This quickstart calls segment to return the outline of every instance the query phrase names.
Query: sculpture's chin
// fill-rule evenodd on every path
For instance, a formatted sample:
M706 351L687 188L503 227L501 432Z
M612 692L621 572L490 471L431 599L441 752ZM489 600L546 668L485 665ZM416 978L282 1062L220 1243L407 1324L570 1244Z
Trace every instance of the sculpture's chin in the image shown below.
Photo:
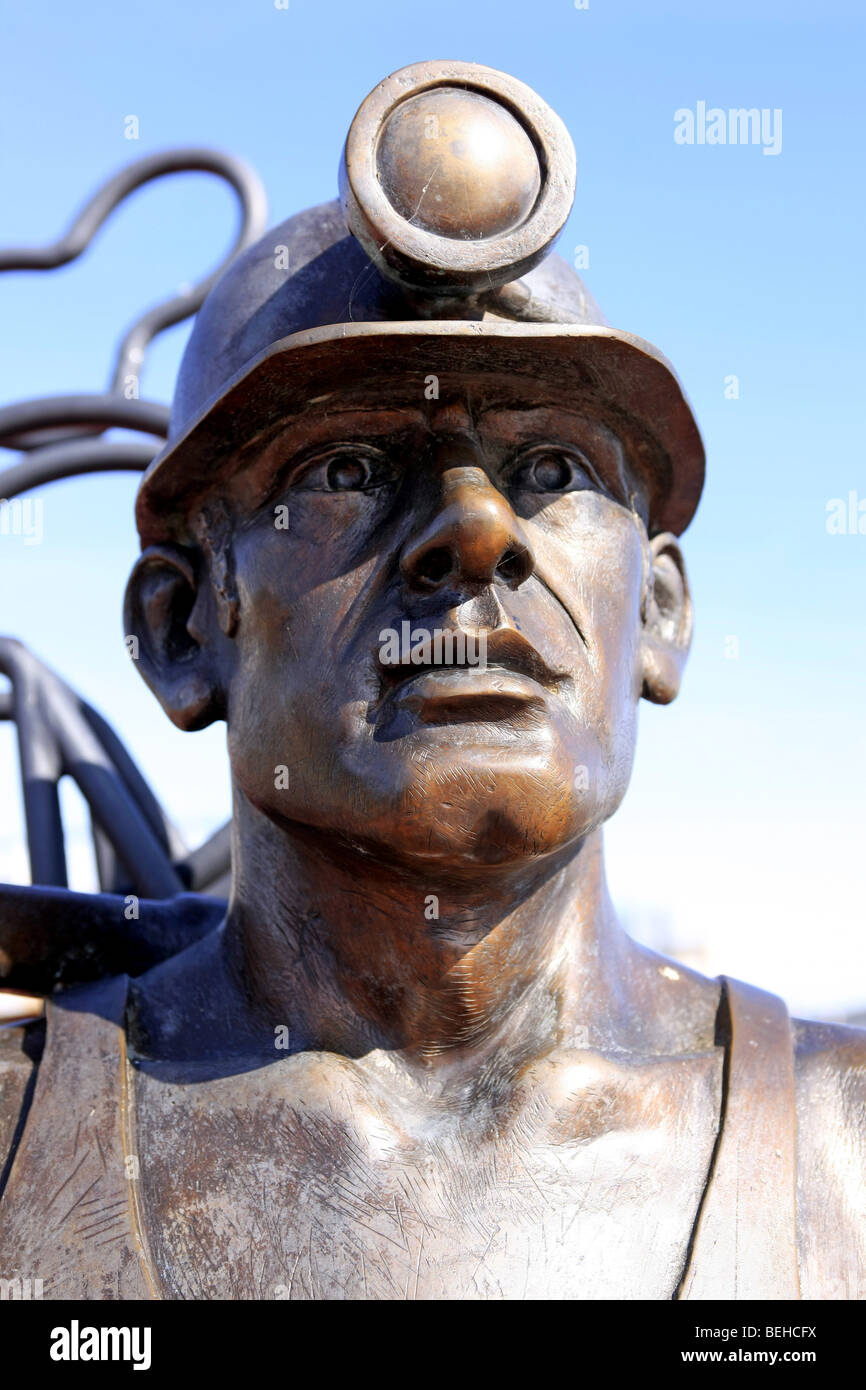
M592 731L572 720L563 727L548 719L523 728L493 723L415 727L405 736L376 740L365 725L361 737L347 737L337 743L309 738L307 757L294 756L281 786L262 773L279 761L234 740L233 770L237 787L256 808L290 835L294 829L313 834L327 854L345 848L418 869L496 871L532 865L576 846L614 811L626 788L628 759L615 758ZM609 768L621 768L624 776L612 775Z
M364 820L346 823L344 837L378 858L415 866L420 875L426 866L441 871L528 869L539 861L576 845L604 818L598 805L572 789L569 779L559 778L551 768L546 776L537 767L464 765L453 761L429 773L416 785L410 785L394 804L377 806Z

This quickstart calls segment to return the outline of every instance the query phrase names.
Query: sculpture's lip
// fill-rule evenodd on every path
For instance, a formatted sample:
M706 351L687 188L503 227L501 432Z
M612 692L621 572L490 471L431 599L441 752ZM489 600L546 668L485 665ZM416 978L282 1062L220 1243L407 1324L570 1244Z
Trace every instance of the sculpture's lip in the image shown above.
M407 671L394 688L402 694L411 687L426 690L450 689L472 691L503 691L510 693L543 691L544 687L532 677L503 665L489 664L482 667L468 665L424 666Z
M425 723L467 722L497 724L531 714L536 716L546 708L548 695L567 674L553 669L524 635L511 628L462 630L448 627L400 652L400 660L388 664L380 651L377 655L382 684L382 698L375 710L376 717L399 708ZM463 643L454 650L456 641Z
M444 677L451 675L463 682L469 675L522 678L535 688L553 687L569 673L553 669L532 644L519 632L510 628L466 630L448 627L438 629L421 640L415 640L411 628L398 661L386 661L381 648L375 653L385 695L400 690L420 676Z
M540 709L546 704L547 692L543 686L531 677L500 666L488 665L482 668L469 666L429 667L417 669L400 682L389 694L393 703L414 711L423 722L434 723L453 721L496 722L513 716L529 708Z

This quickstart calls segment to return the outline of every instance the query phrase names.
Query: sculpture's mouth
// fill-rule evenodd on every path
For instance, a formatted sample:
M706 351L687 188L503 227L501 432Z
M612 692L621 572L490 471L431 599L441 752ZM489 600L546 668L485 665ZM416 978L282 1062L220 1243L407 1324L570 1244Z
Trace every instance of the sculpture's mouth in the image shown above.
M423 722L480 721L508 719L531 707L543 709L546 697L544 689L532 678L512 672L502 667L489 667L483 671L469 667L438 668L422 670L400 682L395 692L395 703L415 711Z
M382 697L378 709L388 706L413 711L422 722L497 721L515 717L528 710L543 710L550 690L566 675L553 670L522 635L510 629L472 634L449 629L400 651L395 661L384 660L381 649L377 656L382 682Z

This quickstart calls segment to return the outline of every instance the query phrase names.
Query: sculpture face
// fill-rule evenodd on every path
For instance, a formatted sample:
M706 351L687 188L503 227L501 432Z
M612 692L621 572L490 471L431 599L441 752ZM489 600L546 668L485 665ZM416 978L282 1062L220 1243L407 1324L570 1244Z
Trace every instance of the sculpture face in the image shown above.
M232 520L231 560L240 616L233 637L222 645L222 672L233 777L246 797L271 818L319 827L384 855L454 866L517 865L572 844L613 813L627 786L633 752L650 560L641 489L612 430L601 421L549 401L540 384L497 380L468 382L439 400L425 401L416 381L382 387L372 408L369 387L340 395L290 423L236 473L225 491ZM381 659L390 631L418 642L426 634L464 633L486 644L486 665L415 665L407 651Z

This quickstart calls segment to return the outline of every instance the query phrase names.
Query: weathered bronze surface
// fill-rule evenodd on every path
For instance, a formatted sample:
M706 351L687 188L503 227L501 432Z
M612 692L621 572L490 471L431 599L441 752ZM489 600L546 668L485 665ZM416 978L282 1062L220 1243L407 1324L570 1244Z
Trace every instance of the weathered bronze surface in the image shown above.
M75 986L48 1002L46 1042L31 1103L25 1095L31 1056L0 1057L0 1119L12 1149L0 1214L4 1274L43 1277L47 1296L202 1298L858 1298L866 1295L864 1188L866 1033L790 1019L781 1001L734 981L708 979L635 944L618 926L605 885L602 833L629 784L640 698L666 704L677 696L692 634L692 603L679 539L700 499L704 460L699 433L672 369L650 344L607 326L575 273L546 251L573 193L573 155L556 118L521 83L470 64L418 64L387 80L359 111L344 156L341 200L284 222L233 265L201 309L180 374L169 443L144 478L136 509L143 550L129 581L124 630L140 639L140 671L176 726L191 730L225 718L233 783L233 889L224 923L144 973Z

